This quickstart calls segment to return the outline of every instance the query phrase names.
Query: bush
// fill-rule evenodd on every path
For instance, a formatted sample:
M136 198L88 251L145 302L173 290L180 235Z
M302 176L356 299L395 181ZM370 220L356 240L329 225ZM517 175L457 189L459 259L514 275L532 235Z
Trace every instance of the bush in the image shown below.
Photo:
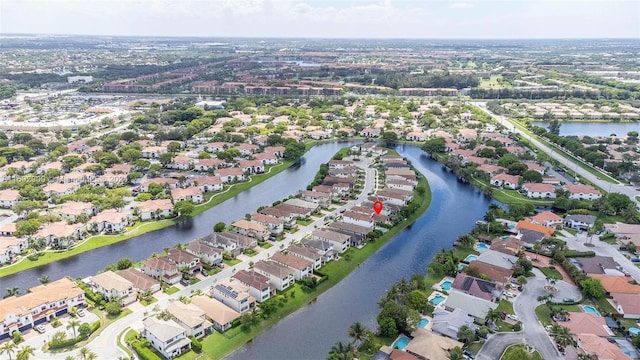
M596 255L594 251L587 251L569 250L565 250L563 253L565 257L571 258L572 257L593 257Z
M202 349L202 345L201 342L194 337L193 336L189 336L189 338L191 341L192 345L191 347L193 351L197 353L201 353Z
M141 360L158 360L161 358L153 352L149 347L138 341L134 341L131 345L134 350L138 356Z

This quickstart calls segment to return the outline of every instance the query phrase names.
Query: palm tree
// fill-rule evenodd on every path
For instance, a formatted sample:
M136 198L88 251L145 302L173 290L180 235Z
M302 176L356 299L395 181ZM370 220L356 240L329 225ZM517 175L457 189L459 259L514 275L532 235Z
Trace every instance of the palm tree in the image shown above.
M15 351L16 346L13 342L9 341L6 341L0 348L0 354L7 354L10 360L12 359L12 354L16 352Z
M69 321L66 327L68 329L72 329L74 337L75 340L76 338L76 328L80 326L81 322L78 320L73 319Z
M336 359L343 360L352 360L354 355L353 347L351 343L338 342L331 348L330 355L334 355Z
M39 282L40 280L41 284L45 284L49 283L50 279L50 277L48 275L44 274L39 278Z
M93 360L97 358L97 357L98 356L87 347L85 346L81 348L80 349L79 351L80 359L85 360Z
M33 357L35 350L32 346L26 345L24 346L18 350L17 355L17 360L29 360L32 355Z
M553 325L551 332L557 344L563 348L573 343L573 339L569 329L567 327L558 325Z
M350 326L349 331L349 336L353 338L356 348L359 348L360 345L365 338L366 338L367 330L363 325L363 324L359 322L355 322Z
M538 261L538 255L542 248L542 244L540 242L536 242L533 247L536 252L535 262L536 261Z
M19 288L17 287L13 287L11 288L7 288L7 295L4 297L7 297L14 296L19 294Z
M448 352L447 358L450 360L463 360L464 358L464 356L462 348L458 347L451 348Z
M488 323L492 323L494 326L496 321L502 319L502 314L499 310L495 309L492 309L488 311L485 317L485 321Z

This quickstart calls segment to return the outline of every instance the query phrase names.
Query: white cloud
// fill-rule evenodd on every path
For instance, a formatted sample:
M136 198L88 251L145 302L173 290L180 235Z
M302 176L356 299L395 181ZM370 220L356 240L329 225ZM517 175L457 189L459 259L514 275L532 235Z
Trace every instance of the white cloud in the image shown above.
M469 3L464 3L458 2L450 5L451 8L456 9L464 9L473 8L474 6L473 4Z

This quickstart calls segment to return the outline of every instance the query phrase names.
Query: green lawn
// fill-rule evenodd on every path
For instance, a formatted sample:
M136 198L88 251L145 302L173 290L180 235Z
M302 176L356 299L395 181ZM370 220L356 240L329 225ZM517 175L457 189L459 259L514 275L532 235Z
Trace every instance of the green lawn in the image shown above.
M550 308L546 304L542 304L535 308L536 316L541 323L545 326L551 324L551 315ZM569 312L580 312L583 310L577 305L552 305L553 308L559 309L563 309Z
M169 295L171 295L179 291L179 289L177 287L173 286L170 287L165 289L162 291Z
M229 266L233 266L242 262L242 261L236 258L229 260L223 260L223 263Z
M303 226L306 226L312 223L316 219L298 219L297 218L296 223Z
M267 242L262 242L264 243L259 244L260 247L264 249L268 249L272 247L273 245Z
M314 291L305 294L298 284L285 292L290 295L285 305L279 308L267 319L246 331L242 330L240 326L235 327L222 334L217 332L202 340L203 348L203 354L197 354L191 351L178 358L187 360L196 359L201 359L203 355L211 359L219 359L246 343L263 331L271 327L281 319L313 301L321 294L335 285L398 233L413 222L426 211L431 201L431 193L428 182L421 176L418 186L423 186L426 190L422 196L416 192L415 197L421 205L416 212L393 228L388 231L375 241L368 244L361 249L351 248L344 253L341 260L328 263L320 271L327 276L325 281L321 282ZM291 292L295 292L295 297L290 296Z
M485 343L481 342L472 342L465 348L474 354L477 354L480 350L482 346Z
M497 310L502 312L503 311L507 312L509 314L514 314L513 305L513 303L507 300L503 299L501 299L498 305Z
M500 75L493 75L488 79L482 79L479 85L480 88L495 89L499 88L512 87L509 85L503 85L498 81L502 80L502 76Z
M129 239L150 232L159 230L176 224L183 220L173 219L167 219L158 221L139 223L127 229L127 233L116 235L103 235L93 236L71 249L63 251L50 251L46 252L35 261L25 259L13 265L0 268L0 277L7 276L28 269L81 254L81 253ZM221 203L283 171L295 163L290 160L285 160L281 164L268 166L266 172L262 174L252 176L250 181L239 183L233 185L225 191L210 195L210 200L202 204L195 206L192 216L198 215L212 207Z
M564 279L561 273L557 270L555 269L551 269L547 267L539 267L541 268L537 268L547 277L552 278L558 280Z
M147 301L148 300L141 300L139 301L141 305L146 306L147 306L156 302L157 300L156 298L152 297Z
M520 344L515 344L506 348L504 352L501 356L500 359L508 359L513 357L512 353L513 353L520 348L520 349L524 349L524 345ZM533 360L543 360L542 356L536 351L532 352L529 357Z

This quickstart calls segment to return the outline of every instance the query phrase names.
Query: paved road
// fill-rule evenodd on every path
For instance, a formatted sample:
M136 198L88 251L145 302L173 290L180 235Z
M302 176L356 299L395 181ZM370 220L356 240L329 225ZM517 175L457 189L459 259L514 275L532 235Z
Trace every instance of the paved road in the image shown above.
M611 257L627 271L628 271L630 276L637 281L640 282L640 269L619 251L618 245L612 245L599 240L597 235L594 235L590 241L585 231L581 234L573 235L565 231L562 231L565 237L568 248L581 251L593 251L600 256ZM592 246L586 246L590 243Z
M516 333L504 333L491 336L486 342L478 353L475 359L484 360L493 360L498 359L506 347L513 344L521 343L525 343L532 346L542 355L543 359L549 360L556 359L562 359L553 342L535 315L535 308L541 304L537 299L539 296L548 294L543 288L547 283L545 276L538 269L534 269L535 277L529 279L522 293L515 299L514 310L523 325L523 331ZM576 298L580 298L580 292L575 286L559 281L555 284L559 291L555 294L555 298L571 297Z
M218 274L206 278L196 284L187 287L173 295L157 294L160 299L152 305L135 311L105 328L94 340L86 345L97 354L99 359L115 359L126 355L117 345L117 336L129 328L139 330L142 326L142 321L156 306L160 309L166 308L170 302L175 300L181 296L190 296L197 288L205 292L217 280L229 277L236 271L249 268L249 261L257 262L268 258L276 252L286 247L293 242L299 242L316 228L324 226L324 216L308 225L300 228L297 232L288 236L271 248L260 252L248 260L231 267L227 267ZM326 216L339 214L341 210L349 208L365 200L370 192L374 191L378 173L373 169L368 167L370 161L364 159L354 163L365 170L365 182L363 190L359 197L338 208ZM30 339L21 345L30 345L36 348L35 359L64 359L68 356L76 357L80 354L78 350L56 354L44 353L41 349L46 339L53 335L54 330ZM0 355L0 359L9 359L4 355Z
M527 138L531 143L569 169L574 170L581 176L602 189L608 192L615 192L625 194L634 201L635 201L637 206L640 207L640 200L636 200L636 196L640 196L640 191L631 186L619 184L613 184L604 180L602 180L597 176L578 166L568 158L549 147L538 140L536 138L530 137L512 123L505 117L494 113L486 109L486 103L478 102L471 103L495 119L509 130L527 136Z

